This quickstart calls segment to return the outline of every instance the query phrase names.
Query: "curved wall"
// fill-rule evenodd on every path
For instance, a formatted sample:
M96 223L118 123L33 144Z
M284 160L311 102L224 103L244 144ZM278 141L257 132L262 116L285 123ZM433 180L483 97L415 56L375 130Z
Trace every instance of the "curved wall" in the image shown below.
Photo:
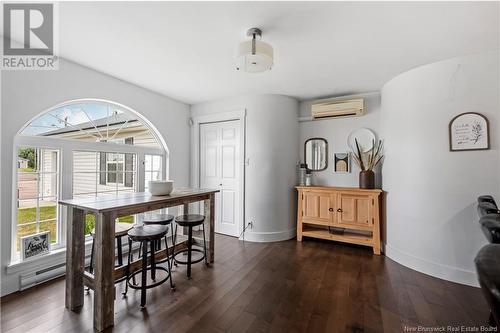
M386 255L404 265L427 274L465 284L478 285L473 261L477 252L486 242L477 223L476 199L479 194L492 194L498 201L500 188L499 121L499 52L495 51L447 60L419 67L402 74L388 82L382 89L381 134L385 141L386 156L383 167L384 188L387 192L386 205ZM476 151L450 152L448 140L448 123L455 115L470 111L483 113L490 121L490 150Z
M253 221L253 228L245 231L245 240L260 242L279 241L293 238L296 233L295 214L295 202L294 187L296 183L296 165L299 159L297 147L299 143L298 118L298 101L290 97L278 95L253 95L242 96L193 105L191 109L191 116L197 116L221 112L226 112L246 109L246 155L245 178L245 224Z

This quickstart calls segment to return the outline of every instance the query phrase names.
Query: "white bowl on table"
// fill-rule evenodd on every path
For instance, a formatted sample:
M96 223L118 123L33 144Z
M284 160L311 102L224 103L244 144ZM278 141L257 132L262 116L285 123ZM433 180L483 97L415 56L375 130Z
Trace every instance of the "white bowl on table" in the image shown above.
M173 181L167 180L165 181L149 181L148 184L148 189L151 194L155 196L161 196L168 195L172 192L173 188Z

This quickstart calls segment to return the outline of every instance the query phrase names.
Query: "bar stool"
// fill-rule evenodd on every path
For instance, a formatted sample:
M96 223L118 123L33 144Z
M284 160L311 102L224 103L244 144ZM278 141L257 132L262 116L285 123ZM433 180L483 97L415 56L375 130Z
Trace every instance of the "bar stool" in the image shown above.
M146 225L172 225L173 219L174 221L174 216L169 214L153 214L146 216L143 220L143 224ZM175 225L175 231L173 225L172 228L172 235L171 233L172 242L175 252L175 248L176 234L177 228ZM158 250L162 249L161 248L161 242L159 242L158 245ZM167 242L165 237L165 245L168 246Z
M175 263L187 265L187 277L191 279L191 265L200 261L205 260L205 264L209 266L206 253L206 242L204 224L205 217L203 215L191 214L186 215L180 215L175 218L175 222L180 226L188 228L188 232L187 249L181 250L174 253L173 258ZM204 238L203 250L193 248L193 240L192 235L193 231L193 227L202 225L203 233L203 240ZM192 261L192 252L203 253L202 257L196 260ZM177 259L177 256L182 253L187 253L187 261Z
M166 247L166 260L168 268L157 266L157 263L155 259L156 245L168 233L169 227L165 225L146 225L142 226L137 226L128 231L129 241L129 247L128 260L126 268L126 281L125 290L122 294L126 296L129 287L133 289L141 289L141 309L145 309L146 299L146 290L160 285L169 280L170 280L171 291L175 291L175 286L172 278L168 247ZM134 272L130 273L130 266L132 255L132 242L141 242L142 246L142 268ZM167 272L166 277L159 281L156 281L156 270ZM135 283L131 283L130 280L135 278L137 274L141 274L141 285L137 286ZM147 284L147 271L151 271L151 278L154 283L150 284ZM150 248L150 264L148 267L148 241Z
M132 229L134 225L130 223L115 223L115 237L117 245L117 249L118 265L115 267L119 267L123 265L122 250L122 243L121 238L127 235L128 231ZM91 255L89 271L91 273L93 273L94 254L95 240L95 228L93 228L91 232L92 240Z

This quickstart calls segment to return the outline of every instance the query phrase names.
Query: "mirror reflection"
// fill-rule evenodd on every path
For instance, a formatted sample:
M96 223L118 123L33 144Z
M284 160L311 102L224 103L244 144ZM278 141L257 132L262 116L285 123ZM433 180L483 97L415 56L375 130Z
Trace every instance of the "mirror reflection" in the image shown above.
M309 170L315 171L319 171L327 169L328 149L328 144L326 140L322 138L311 138L306 141L304 145L304 152L305 162Z

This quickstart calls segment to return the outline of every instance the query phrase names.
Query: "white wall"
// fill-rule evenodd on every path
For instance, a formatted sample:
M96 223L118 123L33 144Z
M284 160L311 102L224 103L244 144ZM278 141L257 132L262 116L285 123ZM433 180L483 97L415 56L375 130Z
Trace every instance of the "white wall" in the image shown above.
M299 131L300 141L299 150L301 162L303 160L304 144L306 140L312 137L320 137L325 138L328 142L328 166L326 170L322 171L313 172L313 184L325 186L358 187L359 183L359 168L351 157L351 172L346 174L338 173L334 173L334 153L349 152L350 150L347 144L347 138L351 131L364 127L373 131L379 137L380 94L367 94L365 95L353 95L348 98L360 97L364 99L365 113L363 116L357 117L301 121L299 124ZM313 101L304 101L300 103L300 117L311 117L311 105ZM376 179L377 185L380 187L382 182L381 175L377 172Z
M254 226L245 233L245 239L252 241L275 241L293 238L296 232L294 187L296 180L296 164L299 158L297 148L299 140L298 135L298 102L293 98L277 95L255 95L253 96L243 96L193 105L190 112L193 117L214 113L242 110L246 109L246 157L248 162L245 172L246 195L245 204L245 219L247 223L252 221Z
M497 51L452 59L416 68L400 75L385 84L382 90L381 132L386 141L386 158L383 168L384 188L387 192L387 227L386 252L387 256L402 264L419 271L444 279L477 286L473 260L477 252L486 242L477 223L476 198L482 194L492 194L498 201L500 179L499 146L499 53ZM456 114L472 111L484 114L490 121L491 150L485 151L449 152L448 135L448 123Z
M2 71L1 104L2 109L1 122L1 140L2 144L1 155L2 164L1 177L2 184L1 191L1 295L16 291L19 287L19 274L6 274L5 267L9 262L11 243L10 239L12 222L11 210L12 194L12 169L13 139L19 129L33 117L44 110L64 101L83 98L95 98L109 100L126 105L145 116L159 131L167 143L170 153L170 178L175 181L176 186L189 186L189 158L190 141L188 121L189 113L189 105L171 99L71 62L61 61L59 71Z

